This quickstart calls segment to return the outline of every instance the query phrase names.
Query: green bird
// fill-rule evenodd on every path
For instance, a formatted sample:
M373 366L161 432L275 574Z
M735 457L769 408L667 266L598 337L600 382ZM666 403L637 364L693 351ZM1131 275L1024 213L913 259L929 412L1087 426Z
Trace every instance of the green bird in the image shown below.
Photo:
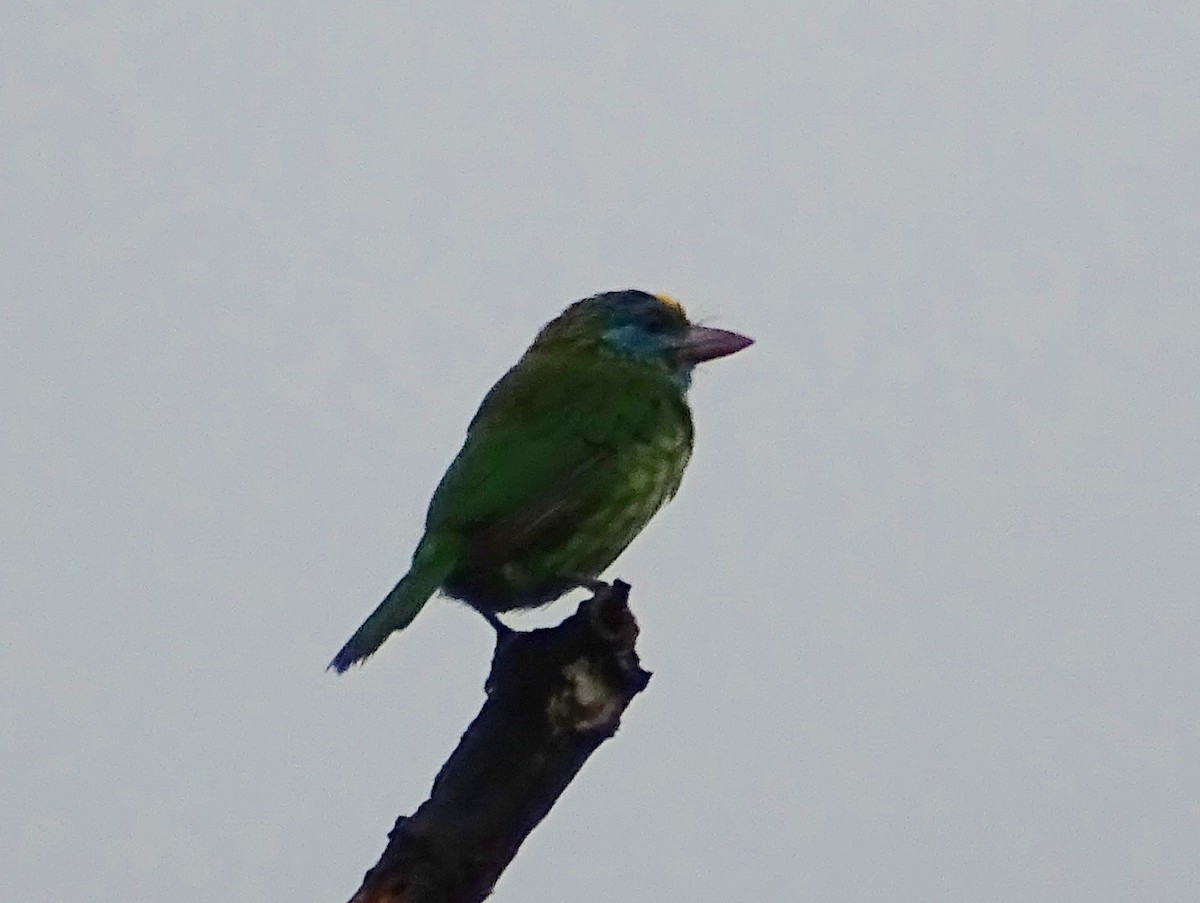
M753 342L742 334L691 324L681 305L669 296L625 289L581 299L543 327L520 361L491 388L469 426L465 442L435 491L427 513L425 531L406 574L332 660L329 667L340 673L374 653L390 634L407 626L436 590L463 601L481 612L499 632L505 630L496 613L546 604L577 586L591 586L677 490L693 447L693 424L686 396L695 364L737 352Z

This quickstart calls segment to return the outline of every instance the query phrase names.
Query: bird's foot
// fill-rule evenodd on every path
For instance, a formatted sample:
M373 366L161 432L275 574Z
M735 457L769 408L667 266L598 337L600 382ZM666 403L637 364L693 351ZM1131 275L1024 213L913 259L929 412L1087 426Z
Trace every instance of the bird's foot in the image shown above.
M612 587L609 583L595 578L579 577L576 580L577 586L589 590L594 594L598 594L610 591Z
M502 622L495 612L482 611L480 612L496 632L498 642L503 640L512 635L515 631Z

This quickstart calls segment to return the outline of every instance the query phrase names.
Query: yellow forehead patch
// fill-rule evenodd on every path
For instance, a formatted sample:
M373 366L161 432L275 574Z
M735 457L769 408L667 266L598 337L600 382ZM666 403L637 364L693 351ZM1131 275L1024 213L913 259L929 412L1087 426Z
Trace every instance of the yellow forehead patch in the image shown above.
M657 293L653 296L661 303L681 315L685 313L683 308L679 301L672 297L666 294Z

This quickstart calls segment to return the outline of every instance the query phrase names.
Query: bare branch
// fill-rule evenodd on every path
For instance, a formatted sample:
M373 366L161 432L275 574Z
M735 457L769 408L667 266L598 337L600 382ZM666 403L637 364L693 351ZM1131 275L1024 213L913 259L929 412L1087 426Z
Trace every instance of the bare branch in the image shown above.
M629 585L618 581L581 603L576 613L555 628L500 635L485 689L489 697L434 781L430 798L410 817L399 817L379 862L368 872L351 903L476 903L485 899L525 838L547 813L593 751L615 733L627 704L646 686L651 674L641 669L634 647L639 628L627 605Z

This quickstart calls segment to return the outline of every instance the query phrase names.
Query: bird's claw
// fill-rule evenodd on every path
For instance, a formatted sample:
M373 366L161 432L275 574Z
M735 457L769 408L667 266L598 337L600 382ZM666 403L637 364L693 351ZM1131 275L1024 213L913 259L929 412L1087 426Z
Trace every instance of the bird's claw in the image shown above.
M577 585L590 591L596 595L609 592L612 588L610 584L604 581L594 578L577 578Z
M496 632L498 640L502 640L512 635L515 631L502 622L496 613L492 612L482 611L481 613Z

